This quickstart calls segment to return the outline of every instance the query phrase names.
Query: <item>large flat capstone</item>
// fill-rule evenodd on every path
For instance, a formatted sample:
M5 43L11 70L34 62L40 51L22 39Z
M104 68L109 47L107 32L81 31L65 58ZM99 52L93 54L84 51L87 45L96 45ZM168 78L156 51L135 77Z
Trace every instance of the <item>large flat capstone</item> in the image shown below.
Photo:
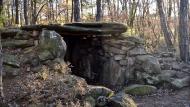
M124 24L116 23L70 23L62 25L57 24L49 25L36 25L22 26L21 29L23 30L30 31L35 30L40 31L45 28L46 29L50 30L54 30L64 36L66 35L73 36L83 36L90 35L102 36L115 35L120 34L124 32L126 32L127 28Z

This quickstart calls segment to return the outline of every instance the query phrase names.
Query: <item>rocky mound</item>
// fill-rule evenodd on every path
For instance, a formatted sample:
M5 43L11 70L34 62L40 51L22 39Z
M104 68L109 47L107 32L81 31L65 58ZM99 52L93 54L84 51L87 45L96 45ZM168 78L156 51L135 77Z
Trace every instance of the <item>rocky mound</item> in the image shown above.
M67 48L67 46L60 35L53 31L43 30L39 38L39 42L35 42L35 39L24 40L12 38L6 39L8 41L3 41L3 52L4 58L3 63L4 71L4 86L5 100L8 105L13 107L17 106L38 107L64 106L75 107L84 107L105 106L114 105L111 107L136 107L136 105L132 99L128 95L124 93L118 94L111 90L105 87L101 86L96 86L88 85L84 79L80 77L71 74L70 65L65 62L64 58ZM28 34L29 33L24 33L24 35Z

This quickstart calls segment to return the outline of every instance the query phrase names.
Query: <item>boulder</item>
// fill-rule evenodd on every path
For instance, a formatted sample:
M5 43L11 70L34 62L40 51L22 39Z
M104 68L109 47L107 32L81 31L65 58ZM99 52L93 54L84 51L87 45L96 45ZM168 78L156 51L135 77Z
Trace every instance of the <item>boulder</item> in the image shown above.
M128 55L131 56L144 55L148 54L147 53L144 48L145 47L136 47L132 49L130 51L129 49Z
M127 46L123 45L125 46L121 46L121 50L127 51L131 49L133 47Z
M108 103L108 107L137 107L137 106L133 100L134 99L132 99L126 94L122 92L119 93L115 95L110 98L110 102Z
M126 51L120 49L115 47L109 47L108 50L108 52L112 53L117 54L125 55L126 53Z
M175 88L179 89L190 85L190 77L189 76L179 79L173 79L173 81L171 81L172 86Z
M129 65L128 64L128 60L121 60L119 61L120 65L125 66Z
M34 46L34 41L32 40L2 40L2 47L5 48L25 48L29 47Z
M84 107L95 107L96 103L96 101L93 97L89 96L90 97L86 97L84 100Z
M1 34L2 38L6 38L11 37L17 36L15 35L22 30L15 28L4 28L2 29L1 30Z
M154 93L157 89L156 87L150 85L146 85L134 84L135 85L131 85L125 88L124 87L124 91L126 94L137 95L146 95Z
M135 67L140 71L145 72L149 74L158 74L162 71L161 70L159 62L157 58L150 55L139 55L141 56L137 56L135 61L136 65Z
M18 68L14 68L10 66L5 65L4 67L3 65L3 72L5 77L13 77L18 75L19 73L19 69Z
M3 64L7 65L18 68L20 67L20 62L17 56L15 55L7 54L3 54Z
M89 85L88 87L88 91L86 95L86 96L90 96L94 98L95 100L100 96L104 96L108 97L114 94L114 93L111 89L101 86L95 86Z
M161 74L158 75L159 80L162 81L171 81L172 77L175 77L177 73L176 71L172 70L163 70L162 69Z
M127 56L125 55L115 55L114 58L116 61L119 60L121 60L125 58Z
M133 66L135 63L135 57L130 57L126 56L128 57L124 58L128 60L128 64L129 66Z
M171 66L172 66L172 70L180 71L181 67L180 67L179 63L175 62L173 62Z
M131 70L133 71L127 72L126 78L130 81L134 83L134 82L140 84L147 84L154 85L159 83L159 79L157 75L152 75L145 72L137 71Z
M102 83L107 86L109 87L116 88L122 87L125 83L125 72L126 71L122 70L122 68L119 63L114 60L114 59L111 58L107 60L106 61L103 66L102 76L101 79L101 83Z
M109 100L109 98L104 96L99 96L96 101L96 106L100 107L104 107L108 104Z
M171 70L172 68L171 63L161 63L160 65L162 70Z
M142 73L142 82L144 80L146 84L154 85L159 83L160 81L157 74L155 75L151 75L147 73Z
M21 60L23 64L28 64L32 66L32 67L36 67L40 64L40 60L38 55L41 55L37 53L40 52L36 49L38 48L32 48L30 49L25 51L24 55L21 57Z
M18 32L14 38L14 39L21 40L27 40L31 38L32 34L29 32L20 30L22 31Z
M46 50L43 51L38 54L38 56L41 62L42 61L50 60L54 59L54 57L51 53L50 51Z
M125 38L127 39L125 40L130 41L138 45L143 44L144 44L144 40L142 38L135 36L129 36Z
M131 47L135 47L136 46L134 42L130 41L129 41L124 38L121 39L120 37L120 39L116 38L109 38L111 39L105 38L107 39L103 39L103 44L106 45L107 45L118 48L122 48L122 45L124 50L128 50L129 49L124 49L124 46L126 48Z
M163 52L162 54L161 52L161 57L174 57L175 56L173 52Z
M64 59L65 53L66 55L66 50L67 46L62 37L57 33L55 31L43 30L42 33L39 38L39 45L38 47L39 53L38 53L40 60L45 60L52 59L52 57L55 58L60 58Z

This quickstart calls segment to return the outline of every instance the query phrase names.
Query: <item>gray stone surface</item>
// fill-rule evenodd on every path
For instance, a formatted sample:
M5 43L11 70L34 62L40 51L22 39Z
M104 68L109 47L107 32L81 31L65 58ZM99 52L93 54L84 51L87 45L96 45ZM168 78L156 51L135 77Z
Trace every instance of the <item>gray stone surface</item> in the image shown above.
M126 53L126 51L119 49L115 47L110 47L109 50L109 52L116 54L118 54L125 55Z
M5 48L24 48L34 46L34 41L32 40L2 40L2 47Z
M114 58L116 60L121 60L125 58L125 55L115 55Z
M139 67L139 70L141 70L148 73L153 74L159 74L161 71L160 65L158 59L157 58L150 55L140 55L142 56L137 56L135 61L138 67L137 68Z
M176 71L172 70L163 70L162 69L161 74L158 75L160 81L169 81L167 82L171 81L172 77L175 77L177 73Z
M125 66L129 65L128 64L128 60L124 60L126 59L122 60L124 59L121 60L119 61L120 65Z
M20 59L15 55L9 54L3 54L3 64L9 65L13 67L19 68L20 67L20 63L22 63L18 60Z
M90 96L94 98L95 99L96 99L100 96L103 96L108 97L110 95L114 94L114 90L113 92L111 89L101 86L95 86L89 85L88 87L88 91L86 95L86 96Z
M147 53L144 48L145 47L136 47L132 49L130 51L129 49L128 55L131 56L144 55L148 54Z
M66 53L67 46L62 37L57 33L55 31L43 30L42 33L39 38L39 47L38 45L39 54L42 53L43 53L43 56L49 57L52 55L48 55L51 53L54 58L64 58L64 57ZM47 58L43 57L43 59L50 59L52 58ZM47 52L48 50L49 52L49 53ZM47 53L44 53L45 52Z
M171 83L175 88L179 89L190 85L190 77L188 76L185 77L180 79L174 79Z
M107 60L103 66L103 70L101 74L102 75L101 80L101 82L107 85L107 86L111 86L111 87L115 86L115 87L119 86L123 86L125 83L125 73L122 69L120 65L114 60L112 59L108 59L110 60Z
M3 73L5 77L13 77L18 75L20 70L19 68L14 68L10 66L6 65L4 65L3 68Z
M133 100L134 99L132 99L126 94L121 92L117 94L110 98L110 101L108 105L110 107L137 107L137 106Z

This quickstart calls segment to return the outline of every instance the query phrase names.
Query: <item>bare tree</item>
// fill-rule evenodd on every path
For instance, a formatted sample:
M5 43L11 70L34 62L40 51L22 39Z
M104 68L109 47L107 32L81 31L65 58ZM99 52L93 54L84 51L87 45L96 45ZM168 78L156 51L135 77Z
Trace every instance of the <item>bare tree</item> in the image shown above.
M16 10L15 9L16 13L15 22L17 24L19 24L19 3L18 2L20 1L16 0L15 0L15 4Z
M3 103L4 102L4 98L3 87L3 80L2 82L3 78L3 72L2 74L3 70L2 72L3 68L3 65L2 67L3 63L3 59L2 52L1 39L1 31L0 34L0 103Z
M180 0L180 4L179 19L179 43L180 55L181 59L185 62L188 62L189 54L189 28L188 24L189 20L188 15L189 17L189 0Z
M172 34L169 30L169 25L168 27L166 16L163 9L163 0L157 0L157 5L160 18L160 20L161 28L164 34L165 41L167 45L167 46L169 49L173 48L173 45L171 40Z
M31 4L30 2L31 6L32 17L31 24L36 24L36 23L38 19L38 17L40 13L44 7L48 2L47 0L44 0L41 5L40 4L38 11L37 8L37 0L31 0Z
M69 8L68 10L69 6L68 8L69 3L68 5L68 0L66 0L66 7L67 5L66 10L66 22L69 22Z
M3 75L2 73L3 65L2 67L3 61L2 52L1 39L1 30L0 33L0 103L3 103L4 96L3 89L3 83L2 79ZM2 15L3 5L3 0L0 0L0 17Z
M101 7L102 9L102 5L101 0L96 0L97 11L96 14L96 21L101 21L102 11Z
M80 0L74 0L74 8L73 6L74 10L74 21L76 22L80 22L81 21L80 12Z
M137 10L137 6L138 6L140 0L137 1L133 0L131 1L133 1L132 4L129 5L131 5L129 14L129 18L128 25L133 28L135 18ZM130 1L129 3L131 3Z
M169 0L168 3L169 7L168 8L168 18L170 18L172 13L172 0Z
M3 9L3 0L0 0L0 15Z
M25 25L28 25L28 13L27 15L28 9L28 0L23 0L24 13Z

